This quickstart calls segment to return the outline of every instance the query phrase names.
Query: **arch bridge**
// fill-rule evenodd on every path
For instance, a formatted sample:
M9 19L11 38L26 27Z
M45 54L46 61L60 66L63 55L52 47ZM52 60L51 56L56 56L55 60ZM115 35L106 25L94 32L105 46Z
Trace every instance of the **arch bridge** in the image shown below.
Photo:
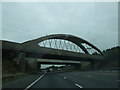
M85 61L96 62L100 62L102 61L103 55L101 51L97 47L85 40L81 38L77 37L73 35L65 34L52 34L54 35L50 35L42 37L41 37L37 39L32 40L24 42L25 43L21 43L21 51L22 51L26 53L26 57L36 58L51 59L56 60L75 61Z
M27 61L32 61L33 63L36 62L37 64L33 66L36 66L42 64L73 64L78 67L80 66L81 61L83 62L85 62L83 61L92 63L92 67L94 68L94 63L97 62L103 62L104 60L104 56L102 52L97 47L85 40L76 36L67 34L52 34L54 35L49 35L32 40L27 41L22 43L18 43L6 41L2 41L2 57L5 58L12 55L13 56L12 58L17 61L20 65L21 71L25 71L26 64L24 63Z

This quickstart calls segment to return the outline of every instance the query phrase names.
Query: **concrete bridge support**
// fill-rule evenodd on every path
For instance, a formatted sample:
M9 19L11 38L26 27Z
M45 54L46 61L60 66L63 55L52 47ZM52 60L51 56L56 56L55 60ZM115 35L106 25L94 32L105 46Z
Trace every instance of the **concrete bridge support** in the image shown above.
M74 69L77 70L81 70L81 64L74 64Z
M81 62L81 70L84 71L88 70L86 71L90 70L94 70L95 65L94 64L96 63L92 62Z
M81 64L80 63L78 64L70 64L71 68L71 69L76 70L81 70Z
M25 53L19 53L18 58L19 61L20 59L19 68L20 72L26 73L24 72L26 72L26 68L27 62L25 58Z
M41 65L41 63L39 62L37 62L37 70L40 71Z
M27 62L27 72L37 72L38 70L39 63L38 65L37 60L36 58L26 58Z
M91 68L93 72L95 69L95 62L90 62L91 64Z

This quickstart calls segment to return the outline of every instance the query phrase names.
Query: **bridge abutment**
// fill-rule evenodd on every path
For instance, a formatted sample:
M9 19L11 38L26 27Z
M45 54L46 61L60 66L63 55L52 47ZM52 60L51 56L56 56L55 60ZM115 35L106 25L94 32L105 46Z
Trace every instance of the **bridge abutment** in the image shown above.
M24 72L26 72L26 68L27 62L25 58L25 53L21 53L21 51L18 56L19 68L20 72L26 73Z
M93 72L95 68L95 63L93 62L91 62L91 68Z
M71 65L73 66L75 70L81 70L81 64L73 64L75 65Z
M26 58L27 62L27 72L37 72L40 68L41 64L40 66L40 63L38 63L36 58Z

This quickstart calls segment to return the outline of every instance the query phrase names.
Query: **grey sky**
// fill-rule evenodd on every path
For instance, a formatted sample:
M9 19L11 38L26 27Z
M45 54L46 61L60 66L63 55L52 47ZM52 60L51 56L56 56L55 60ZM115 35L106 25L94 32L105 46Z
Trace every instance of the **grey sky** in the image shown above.
M89 2L69 3L62 2L64 3L52 3L54 2L46 3L41 3L43 2L35 3L26 2L20 3L21 2L11 3L7 2L2 4L2 39L12 41L18 42L22 42L33 39L49 34L56 34L60 33L63 34L65 33L75 35L84 39L90 42L102 50L113 47L118 45L118 8L117 3L104 3L97 2L99 3Z

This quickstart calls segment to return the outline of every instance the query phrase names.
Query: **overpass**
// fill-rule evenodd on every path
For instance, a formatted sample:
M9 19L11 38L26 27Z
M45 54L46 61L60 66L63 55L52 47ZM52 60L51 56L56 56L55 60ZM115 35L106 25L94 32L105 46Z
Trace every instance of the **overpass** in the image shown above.
M85 40L81 38L77 37L73 35L65 34L52 34L54 35L49 35L32 40L27 41L22 43L17 43L13 42L3 41L2 44L3 56L6 52L10 52L11 55L11 52L13 56L18 58L19 60L23 60L20 58L26 58L30 60L31 59L35 59L42 64L43 62L44 64L47 63L47 64L51 63L64 64L62 63L69 64L76 64L81 62L79 61L85 62L83 61L94 62L103 62L103 59L104 57L101 51L97 47ZM14 56L15 55L17 56Z

